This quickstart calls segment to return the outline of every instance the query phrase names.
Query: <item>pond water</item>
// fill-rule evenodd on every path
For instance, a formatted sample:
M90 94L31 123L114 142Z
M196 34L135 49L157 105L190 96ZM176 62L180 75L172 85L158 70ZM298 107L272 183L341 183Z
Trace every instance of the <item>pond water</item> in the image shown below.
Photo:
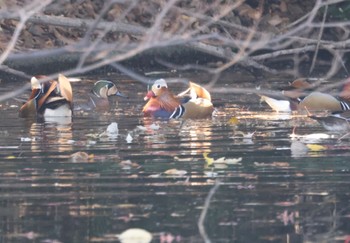
M130 99L118 99L118 106L112 112L76 112L72 122L40 123L18 118L18 108L21 103L17 100L8 100L1 104L0 171L0 242L118 242L118 235L127 229L138 228L146 230L152 234L154 242L242 242L343 242L350 239L350 216L349 138L339 139L340 135L328 133L318 124L305 116L275 113L265 104L259 104L259 97L253 94L224 94L212 93L214 101L218 101L217 111L213 119L161 121L143 118L141 112L147 86L124 77L111 75L109 79L116 82L121 91L128 95ZM101 77L89 77L73 84L75 100L80 102L95 80ZM278 89L286 80L272 80L261 87ZM4 83L1 88L2 93L13 89L17 84ZM118 132L106 133L108 125L118 123ZM236 86L254 88L258 84L241 82ZM229 79L218 82L217 86L225 86ZM30 91L19 98L27 99Z

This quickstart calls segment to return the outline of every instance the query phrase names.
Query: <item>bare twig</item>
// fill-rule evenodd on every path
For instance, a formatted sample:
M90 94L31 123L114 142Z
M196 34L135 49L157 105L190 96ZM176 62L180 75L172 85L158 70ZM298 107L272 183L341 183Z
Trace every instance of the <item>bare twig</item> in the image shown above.
M309 75L311 74L315 66L317 56L319 51L320 41L322 37L324 29L324 24L326 20L326 18L328 11L328 5L325 5L325 8L323 16L322 23L323 24L321 28L320 29L317 41L317 45L316 45L314 54L311 66L309 71Z

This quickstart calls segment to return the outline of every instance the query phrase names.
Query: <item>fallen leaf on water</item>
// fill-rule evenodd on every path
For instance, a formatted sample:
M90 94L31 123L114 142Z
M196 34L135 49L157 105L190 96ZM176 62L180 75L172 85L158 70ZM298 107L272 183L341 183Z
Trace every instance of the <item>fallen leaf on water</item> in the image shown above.
M131 135L130 134L129 132L126 138L127 143L131 143L133 139Z
M316 151L314 152L321 151L327 150L327 147L322 145L316 144L308 144L306 145L310 151Z
M33 240L39 237L41 235L32 231L29 232L25 233L17 233L8 235L9 238L26 238L30 240Z
M171 169L167 170L164 172L164 174L169 175L171 175L182 176L187 174L187 171L183 170Z
M242 157L234 158L228 158L222 157L216 160L214 160L214 163L218 163L231 164L231 165L236 164L240 164L241 160L242 162Z
M94 155L93 154L89 154L85 152L80 151L72 154L71 153L70 160L73 162L87 162L94 158Z
M21 139L21 142L26 142L35 141L36 140L34 136L34 138L25 137L21 137L20 141Z
M242 161L242 157L236 158L227 158L223 157L216 159L208 157L208 153L203 153L203 156L207 164L207 166L213 165L213 163L215 167L219 167L218 166L221 168L218 164L222 164L226 165L231 164L231 165L238 164Z
M267 166L276 167L288 167L291 165L287 162L280 162L264 163L254 162L254 165L258 167L263 167Z
M120 162L119 165L124 169L139 168L140 166L140 165L136 163L131 161L132 160L124 160Z
M86 134L87 137L95 139L99 138L104 135L105 135L105 132L101 133L103 134L93 133Z
M130 228L132 229L128 229L123 232L118 236L119 240L123 243L147 243L151 242L152 238L152 234L147 231L143 229L137 228Z
M234 125L238 125L239 123L239 121L237 117L231 117L228 122L229 124Z
M114 137L118 136L119 131L118 124L115 122L113 122L109 125L108 126L106 130L108 136Z
M214 160L213 158L208 157L208 153L206 152L202 154L204 155L203 156L206 162L207 166L209 166L213 164Z
M184 161L190 162L188 161L193 161L193 158L192 157L186 158L181 158L177 156L174 156L174 160L179 161L186 162Z

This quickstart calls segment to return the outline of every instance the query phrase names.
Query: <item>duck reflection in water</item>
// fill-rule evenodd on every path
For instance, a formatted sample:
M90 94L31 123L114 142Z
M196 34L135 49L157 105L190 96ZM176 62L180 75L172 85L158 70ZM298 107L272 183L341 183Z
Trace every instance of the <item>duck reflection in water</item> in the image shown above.
M53 122L47 122L43 123L32 123L29 129L29 131L31 142L31 148L32 152L42 152L46 153L59 152L72 151L72 144L71 142L73 138L72 133L72 128L71 123L66 124L62 124Z
M168 120L170 121L159 120L155 121L150 118L144 118L144 126L141 132L145 135L143 137L146 148L154 155L165 155L173 157L177 157L183 155L201 155L205 152L211 153L212 139L212 124L211 120L204 119Z

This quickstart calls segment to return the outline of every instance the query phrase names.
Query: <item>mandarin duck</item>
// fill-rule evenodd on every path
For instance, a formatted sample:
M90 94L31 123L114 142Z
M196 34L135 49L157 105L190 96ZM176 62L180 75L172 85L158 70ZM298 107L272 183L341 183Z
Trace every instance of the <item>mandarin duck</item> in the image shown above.
M31 78L31 84L32 92L27 102L23 104L19 111L19 117L53 117L57 116L62 117L68 117L72 116L72 103L73 99L72 88L69 80L63 75L59 73L58 81L53 80L46 82L40 83L36 76ZM43 78L42 76L39 78Z
M89 98L91 105L94 109L101 110L109 110L111 105L111 97L116 96L127 98L127 96L121 93L113 82L105 80L100 80L96 82L95 83L89 96Z
M163 79L159 79L154 82L151 89L144 98L145 101L148 101L143 108L144 116L149 116L168 119L175 118L188 118L192 119L201 118L207 118L212 116L214 109L211 99L210 93L205 89L199 85L192 82L189 83L189 88L183 92L176 96L169 90L166 81Z
M302 99L305 94L305 93L313 89L312 85L304 79L297 79L292 82L286 89L282 90L281 94L279 95L270 96L264 95L260 95L262 101L265 101L271 108L277 112L290 112L298 109L298 105L299 103Z
M301 95L306 91L310 91L313 87L306 83L302 84L301 88L290 90L283 90L282 93L287 99L290 103L290 110L284 110L289 111L297 110L302 111L302 110L311 111L320 111L339 112L343 111L350 110L350 82L346 82L343 86L341 91L338 96L333 96L329 94L317 91L313 91L304 97ZM274 103L275 106L269 105L277 111L276 106L278 106ZM293 86L294 81L291 85ZM286 107L286 105L283 106Z
M312 92L303 99L302 99L298 105L298 110L317 111L341 112L345 111L350 110L350 77L344 83L341 88L341 90L337 96L334 96L329 94L316 91Z

